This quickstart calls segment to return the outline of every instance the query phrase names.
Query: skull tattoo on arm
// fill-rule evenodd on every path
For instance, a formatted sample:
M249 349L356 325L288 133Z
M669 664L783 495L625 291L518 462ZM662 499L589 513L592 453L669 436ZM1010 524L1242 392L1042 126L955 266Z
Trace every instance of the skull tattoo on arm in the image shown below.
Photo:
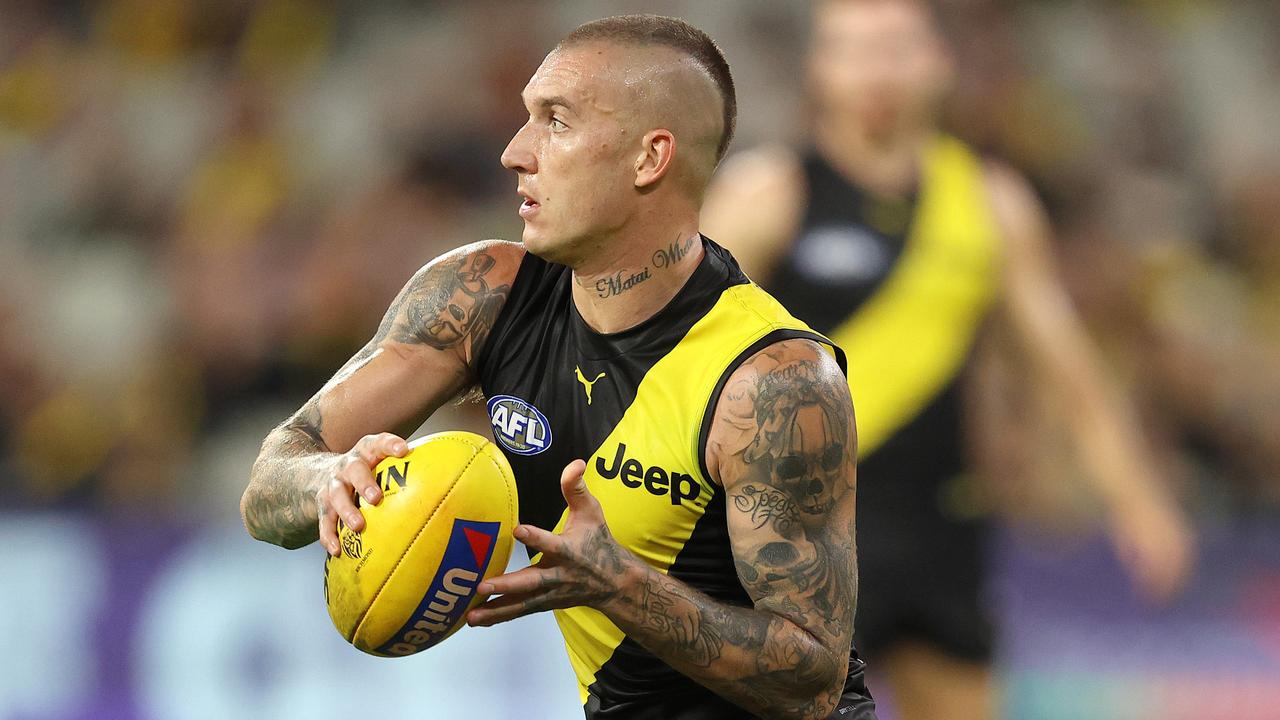
M856 437L849 387L835 363L816 343L806 340L789 340L768 347L743 364L726 387L718 413L732 415L737 432L711 451L718 453L720 476L727 493L730 536L740 580L759 608L766 608L806 629L830 648L850 647L857 586L854 535L854 506Z

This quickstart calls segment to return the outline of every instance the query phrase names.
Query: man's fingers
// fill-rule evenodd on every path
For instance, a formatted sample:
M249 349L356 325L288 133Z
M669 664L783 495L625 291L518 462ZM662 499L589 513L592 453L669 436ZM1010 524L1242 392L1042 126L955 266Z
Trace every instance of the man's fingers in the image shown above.
M381 433L363 437L351 450L352 459L344 466L342 471L344 478L364 500L376 505L381 500L382 492L373 475L372 469L386 457L403 457L408 451L408 446L405 440L392 433Z
M352 487L356 493L372 504L376 504L381 500L382 492L375 479L371 469L364 461L358 458L353 458L345 462L338 474L340 479Z
M348 527L357 532L364 530L364 518L354 503L346 484L335 478L330 484L327 500L330 506Z
M337 535L336 525L337 515L322 501L318 501L319 511L319 539L329 554L336 557L340 552L340 546Z
M469 625L482 627L489 626L508 621L531 614L559 607L550 593L541 593L533 595L521 593L502 596L488 601L467 612L466 620Z
M402 457L408 452L407 441L392 433L381 433L363 437L352 450L358 456L371 468L384 458L389 457Z
M543 553L544 557L558 555L562 550L564 543L562 536L531 525L518 525L513 532L513 536L531 550L531 555L535 552Z
M571 512L594 514L599 515L603 520L603 514L598 503L589 491L585 483L584 476L586 465L583 460L579 459L568 464L562 472L561 483L562 493Z
M477 592L482 595L528 593L541 589L546 590L556 587L560 582L559 570L543 568L536 566L530 566L525 568L484 581L477 588Z

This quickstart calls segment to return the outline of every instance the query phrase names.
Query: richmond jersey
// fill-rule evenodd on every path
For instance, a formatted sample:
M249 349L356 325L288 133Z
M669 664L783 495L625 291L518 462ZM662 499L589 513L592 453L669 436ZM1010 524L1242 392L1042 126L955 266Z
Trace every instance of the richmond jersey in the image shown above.
M571 270L527 253L478 365L495 438L512 464L519 490L521 522L561 530L567 513L558 482L563 467L576 458L586 459L585 483L600 502L614 538L655 569L679 579L719 601L749 607L752 602L737 578L727 529L724 491L708 477L704 451L716 399L731 372L760 349L787 338L808 338L830 344L786 312L772 297L748 281L729 252L703 237L706 254L685 285L662 311L631 329L609 335L594 332L579 315L571 296ZM588 718L741 719L747 714L668 665L634 642L596 609L577 607L556 612ZM863 701L862 663L851 649L849 691Z

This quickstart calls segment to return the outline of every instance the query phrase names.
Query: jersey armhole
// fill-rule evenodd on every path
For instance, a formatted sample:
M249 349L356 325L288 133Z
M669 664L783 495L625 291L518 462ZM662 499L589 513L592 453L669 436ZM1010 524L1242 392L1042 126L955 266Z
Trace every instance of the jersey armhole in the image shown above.
M476 354L475 371L475 381L483 388L485 378L489 375L491 357L493 348L500 346L508 331L511 324L511 318L528 286L528 276L534 273L536 265L541 264L545 266L546 262L525 250L516 274L511 282L511 290L496 318L494 324L484 344Z
M842 373L847 376L847 359L843 350L831 340L820 334L809 330L790 328L782 328L771 331L754 342L736 356L726 367L717 381L707 401L700 425L696 448L699 466L704 479L715 486L720 485L712 476L707 466L706 447L719 399L728 380L746 361L765 348L776 343L792 339L808 339L830 348Z

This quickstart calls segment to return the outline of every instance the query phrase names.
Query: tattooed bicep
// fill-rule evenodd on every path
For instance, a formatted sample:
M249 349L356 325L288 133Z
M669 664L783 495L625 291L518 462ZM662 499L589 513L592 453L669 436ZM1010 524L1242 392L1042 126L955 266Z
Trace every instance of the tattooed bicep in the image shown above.
M758 606L770 609L833 641L851 631L856 579L853 538L856 441L853 412L847 382L833 359L813 341L789 340L768 347L743 364L725 385L708 443L726 493L728 526L741 582Z
M386 313L372 344L388 339L404 344L425 346L441 350L458 348L469 363L484 344L508 296L524 250L514 243L490 242L470 246L440 257L417 272L396 298Z
M474 356L484 344L504 304L524 251L514 243L490 241L469 245L437 258L415 273L392 302L372 338L344 364L306 405L284 424L296 435L330 448L347 450L364 434L389 430L411 432L427 415L474 381Z
M853 482L852 466L857 449L853 410L848 385L836 362L813 340L790 340L771 345L744 362L729 378L718 401L708 447L720 472L720 481L727 487L739 480L768 480L774 486L794 487L806 480L810 486L820 482L833 488Z

